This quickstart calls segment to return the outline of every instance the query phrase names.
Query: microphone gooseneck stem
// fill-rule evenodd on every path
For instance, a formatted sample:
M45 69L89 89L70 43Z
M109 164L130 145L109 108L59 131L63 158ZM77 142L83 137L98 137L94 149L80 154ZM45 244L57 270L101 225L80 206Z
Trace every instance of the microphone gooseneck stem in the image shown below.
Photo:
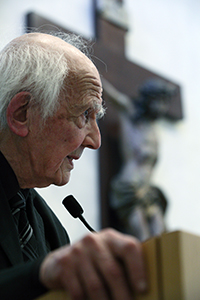
M87 222L83 216L81 215L78 217L87 228L88 230L92 232L96 232Z

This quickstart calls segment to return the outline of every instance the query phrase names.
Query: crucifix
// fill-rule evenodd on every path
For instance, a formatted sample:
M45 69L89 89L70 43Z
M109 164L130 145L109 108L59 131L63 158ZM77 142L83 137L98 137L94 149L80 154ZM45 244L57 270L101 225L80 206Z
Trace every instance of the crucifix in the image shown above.
M174 82L140 66L136 63L128 60L125 54L125 36L128 30L126 14L122 0L93 0L91 5L93 5L95 35L93 47L94 51L92 58L103 80L105 80L121 94L133 99L138 98L138 91L141 85L149 79L159 80L172 86L176 92L172 95L169 107L164 117L173 122L182 119L183 115L181 103L180 87ZM100 188L101 228L112 226L112 216L110 212L109 201L109 192L111 179L118 173L122 165L122 158L120 152L119 127L119 110L113 105L109 95L105 92L103 96L108 108L105 118L99 122L100 129L102 134L102 145L99 152ZM27 29L32 27L37 28L42 27L42 31L51 29L52 25L66 32L70 31L34 13L27 14Z

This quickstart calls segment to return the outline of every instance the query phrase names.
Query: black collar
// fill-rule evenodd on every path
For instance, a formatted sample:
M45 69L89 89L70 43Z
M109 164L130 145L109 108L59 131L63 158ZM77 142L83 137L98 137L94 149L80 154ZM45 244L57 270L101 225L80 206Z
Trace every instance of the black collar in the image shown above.
M2 184L3 188L7 198L10 199L14 196L16 195L20 188L17 178L13 170L8 162L2 153L0 151L0 180Z

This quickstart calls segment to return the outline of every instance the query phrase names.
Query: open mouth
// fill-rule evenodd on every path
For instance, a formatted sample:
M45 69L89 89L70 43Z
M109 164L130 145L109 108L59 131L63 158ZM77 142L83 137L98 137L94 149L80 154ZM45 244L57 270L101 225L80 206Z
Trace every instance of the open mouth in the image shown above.
M68 161L68 162L72 169L74 168L74 162L72 161L77 160L80 158L80 155L77 155L73 154L71 155L67 155L66 157Z
M67 157L69 164L71 167L72 169L74 166L73 161L73 157L69 156L67 156Z

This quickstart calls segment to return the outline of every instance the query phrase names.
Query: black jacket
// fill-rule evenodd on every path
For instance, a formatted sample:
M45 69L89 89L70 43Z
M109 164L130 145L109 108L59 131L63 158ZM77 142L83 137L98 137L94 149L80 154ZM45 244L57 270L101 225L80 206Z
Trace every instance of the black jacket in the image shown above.
M45 245L47 240L51 251L70 242L65 230L55 215L50 208L38 193L33 189L29 189L28 206L29 214L31 223L37 239L40 244L40 256L36 261L24 263L18 239L16 228L12 216L7 196L8 194L5 190L5 185L1 182L6 180L0 176L0 300L30 300L35 298L47 291L41 284L38 277L40 265L49 250ZM2 173L2 164L0 164L0 173Z

